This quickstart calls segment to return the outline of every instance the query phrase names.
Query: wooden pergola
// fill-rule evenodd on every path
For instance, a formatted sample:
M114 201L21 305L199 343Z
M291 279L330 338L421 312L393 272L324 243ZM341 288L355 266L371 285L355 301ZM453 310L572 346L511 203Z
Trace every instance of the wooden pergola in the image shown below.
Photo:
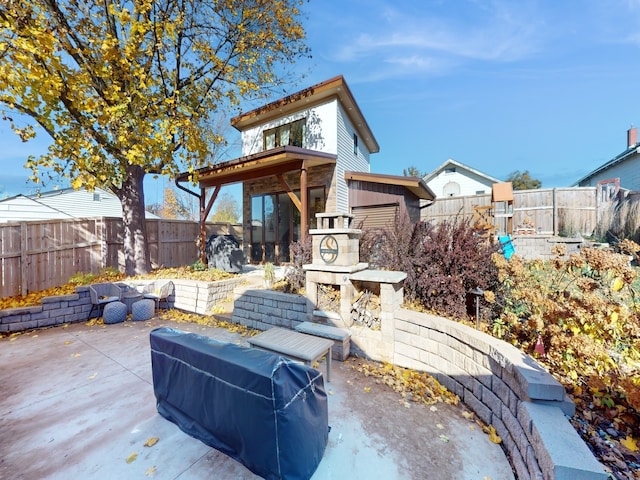
M300 213L301 235L303 240L308 233L308 221L306 213L308 209L307 178L309 168L336 163L337 155L292 146L283 146L255 154L224 162L200 169L195 172L185 172L178 175L175 180L177 187L199 198L199 215L200 237L199 248L201 261L205 262L206 230L206 221L222 186L268 177L276 177L282 187ZM299 199L284 177L285 173L299 171ZM200 194L195 193L184 185L197 183L200 189ZM207 190L213 188L213 192L207 201Z

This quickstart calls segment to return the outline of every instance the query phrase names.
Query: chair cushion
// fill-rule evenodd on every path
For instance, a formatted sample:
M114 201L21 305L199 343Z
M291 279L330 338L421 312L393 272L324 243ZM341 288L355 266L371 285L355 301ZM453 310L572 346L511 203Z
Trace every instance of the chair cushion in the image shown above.
M105 324L112 324L124 322L126 318L127 312L127 308L126 304L118 301L114 301L109 303L105 305L103 313L103 320Z
M155 301L148 299L145 299L134 302L132 305L132 321L142 321L151 319L153 317L155 310Z
M119 297L115 296L107 296L109 297L101 298L98 300L98 304L104 304L112 302L119 300Z

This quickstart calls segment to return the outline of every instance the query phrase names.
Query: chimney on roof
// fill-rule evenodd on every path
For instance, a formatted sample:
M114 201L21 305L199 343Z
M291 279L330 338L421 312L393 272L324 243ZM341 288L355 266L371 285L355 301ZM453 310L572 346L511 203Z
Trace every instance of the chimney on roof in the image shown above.
M630 148L635 147L638 143L638 128L633 126L628 129L627 134L627 140L628 148Z

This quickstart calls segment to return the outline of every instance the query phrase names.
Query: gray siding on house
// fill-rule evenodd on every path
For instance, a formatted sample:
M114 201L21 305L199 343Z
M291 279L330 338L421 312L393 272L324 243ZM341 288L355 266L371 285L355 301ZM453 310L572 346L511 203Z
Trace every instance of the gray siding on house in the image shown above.
M338 126L337 129L338 146L337 151L338 158L336 166L336 212L349 212L349 193L344 173L348 171L370 172L370 154L362 138L358 138L358 145L357 154L354 153L354 141L353 136L357 132L342 107L340 104L337 113Z
M46 219L66 219L71 218L71 216L41 203L23 195L20 195L0 201L0 222L16 222Z
M616 178L620 178L620 187L629 190L636 191L640 190L640 153L637 152L632 154L627 158L621 161L603 169L591 176L589 176L580 181L578 186L584 187L587 186L596 186L599 181L607 180Z

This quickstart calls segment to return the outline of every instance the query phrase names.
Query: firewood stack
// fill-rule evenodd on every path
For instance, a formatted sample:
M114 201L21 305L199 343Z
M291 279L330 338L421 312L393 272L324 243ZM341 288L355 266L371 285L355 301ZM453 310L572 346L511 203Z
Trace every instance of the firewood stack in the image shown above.
M354 323L365 326L371 329L378 330L380 329L380 314L381 310L379 297L375 295L369 290L363 290L356 295L352 301L351 318Z

